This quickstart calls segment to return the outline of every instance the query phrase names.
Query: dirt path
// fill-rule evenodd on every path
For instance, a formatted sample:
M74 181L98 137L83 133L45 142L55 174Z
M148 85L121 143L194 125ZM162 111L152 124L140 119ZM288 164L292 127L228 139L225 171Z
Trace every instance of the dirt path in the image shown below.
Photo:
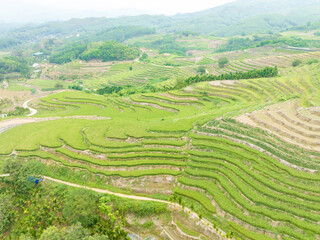
M30 110L30 114L26 115L28 116L26 117L31 116L35 115L38 111L37 110L32 108L28 106L28 103L34 99L30 99L24 102L22 107L24 108L28 108Z
M25 124L37 122L49 121L63 119L77 119L96 120L105 120L112 119L107 117L89 116L70 116L68 117L56 117L36 118L18 118L0 121L0 134L14 127Z
M123 194L119 193L115 193L107 190L89 187L76 184L60 180L45 176L43 177L47 180L48 180L62 184L63 184L74 187L86 189L96 192L101 193L105 193L111 195L113 195L124 198L137 200L146 201L151 201L164 203L169 204L171 204L171 202L163 200L156 199L145 197L138 196L132 195Z

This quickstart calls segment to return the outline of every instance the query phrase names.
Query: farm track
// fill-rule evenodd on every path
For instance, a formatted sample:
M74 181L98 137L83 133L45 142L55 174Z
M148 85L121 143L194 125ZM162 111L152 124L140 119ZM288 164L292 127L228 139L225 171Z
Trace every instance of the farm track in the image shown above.
M26 115L27 117L35 115L38 111L37 110L32 108L28 106L28 103L32 101L34 99L31 99L27 100L27 101L23 103L22 107L28 109L29 109L30 113L31 114Z
M112 119L107 117L89 116L70 116L68 117L56 117L36 118L17 118L1 121L0 122L0 134L4 132L17 126L24 125L24 124L40 122L57 120L62 119L77 119L96 120L107 120Z

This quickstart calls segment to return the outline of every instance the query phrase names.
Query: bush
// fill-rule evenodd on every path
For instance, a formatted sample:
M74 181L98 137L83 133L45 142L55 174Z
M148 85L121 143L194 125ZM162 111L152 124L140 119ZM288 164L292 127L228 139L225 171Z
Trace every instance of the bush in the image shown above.
M308 59L306 63L310 65L316 63L320 62L319 61L318 59L309 59L309 61Z
M68 193L64 202L63 213L64 217L66 217L70 223L75 224L79 222L85 227L92 227L96 222L99 217L96 210L97 203L98 199L96 195L92 193L85 190L79 189L71 189Z
M229 60L225 57L221 58L218 60L219 67L222 68L227 64L228 64Z
M23 76L28 76L30 72L30 67L25 59L16 57L9 56L5 56L7 57L0 58L0 74L16 73L20 73L22 77Z
M205 66L199 66L197 70L198 73L201 74L205 74L206 73L206 69Z
M148 59L148 55L145 53L143 53L139 60L140 61L144 61Z
M10 116L19 116L28 114L30 111L29 109L21 107L15 107L15 109L8 112L7 115Z
M292 64L293 67L296 67L302 63L303 62L299 59L297 59L293 61Z
M14 217L14 209L13 200L11 195L4 194L0 194L0 233L3 233L7 229Z
M56 89L62 89L63 87L63 85L59 83L58 82L55 86Z

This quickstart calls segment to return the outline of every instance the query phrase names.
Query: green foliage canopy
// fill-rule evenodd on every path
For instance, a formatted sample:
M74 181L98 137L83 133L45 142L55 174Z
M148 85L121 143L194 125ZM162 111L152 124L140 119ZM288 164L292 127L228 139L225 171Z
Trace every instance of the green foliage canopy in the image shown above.
M81 54L80 59L87 61L94 59L101 59L104 61L117 61L132 60L140 56L140 50L136 48L132 47L113 41L107 41L98 46L92 46L86 50L86 51Z

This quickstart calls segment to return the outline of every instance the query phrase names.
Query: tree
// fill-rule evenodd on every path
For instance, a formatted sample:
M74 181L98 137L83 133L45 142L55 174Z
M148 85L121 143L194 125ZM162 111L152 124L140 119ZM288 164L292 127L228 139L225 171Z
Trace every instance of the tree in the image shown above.
M54 226L51 226L44 230L39 239L40 240L73 240L77 239L77 240L100 239L98 238L90 238L91 233L89 229L84 228L80 223L77 223L77 224L70 226L69 227L60 229ZM103 239L109 239L107 238L100 238Z
M293 61L292 64L293 67L296 67L302 63L303 62L299 59L297 59Z
M37 178L41 178L40 177L37 173L40 167L40 163L35 161L31 161L27 163L24 163L20 160L9 160L11 161L6 161L3 168L3 171L11 175L7 176L4 180L7 184L11 186L10 190L12 190L17 194L25 194L35 187L35 182L28 180L29 177Z
M117 211L113 211L113 207L114 206L110 205L111 200L110 197L101 197L98 206L101 216L99 220L95 226L94 225L95 232L99 233L100 234L107 235L110 239L111 240L116 240L121 239L125 240L129 239L127 236L127 232L122 229L125 225L125 220L123 216Z
M91 233L90 230L83 227L81 227L83 226L79 223L76 224L71 226L66 229L66 234L64 239L66 240L83 239L84 239L90 236Z
M63 85L59 83L58 82L55 86L56 89L62 89L63 87Z
M225 57L221 58L218 60L219 67L222 68L227 64L228 64L229 60Z
M205 74L206 73L206 69L205 66L199 66L197 70L198 73L201 74Z
M317 59L309 59L309 61L308 59L306 63L309 65L314 64L312 63L317 63L320 61Z
M97 44L91 44L91 46L78 57L81 59L87 61L94 59L102 59L103 62L110 61L116 61L131 60L136 58L139 57L141 51L137 48L130 46L125 45L114 41L107 41L99 45L99 44L95 43Z
M176 83L175 88L179 89L185 86L185 79L181 77L179 77L176 79Z
M62 240L64 239L65 231L63 231L54 226L50 226L50 227L45 230L44 230L39 239L40 240Z
M75 224L79 222L85 227L90 227L94 225L99 217L96 207L97 200L97 196L95 194L82 189L78 189L76 190L74 189L69 191L64 202L63 210L63 214L67 219L71 223Z
M148 59L148 57L147 53L143 53L139 60L140 61L144 61Z
M14 217L14 203L13 205L14 200L11 195L5 194L0 194L0 233L3 233L7 229L11 222Z

